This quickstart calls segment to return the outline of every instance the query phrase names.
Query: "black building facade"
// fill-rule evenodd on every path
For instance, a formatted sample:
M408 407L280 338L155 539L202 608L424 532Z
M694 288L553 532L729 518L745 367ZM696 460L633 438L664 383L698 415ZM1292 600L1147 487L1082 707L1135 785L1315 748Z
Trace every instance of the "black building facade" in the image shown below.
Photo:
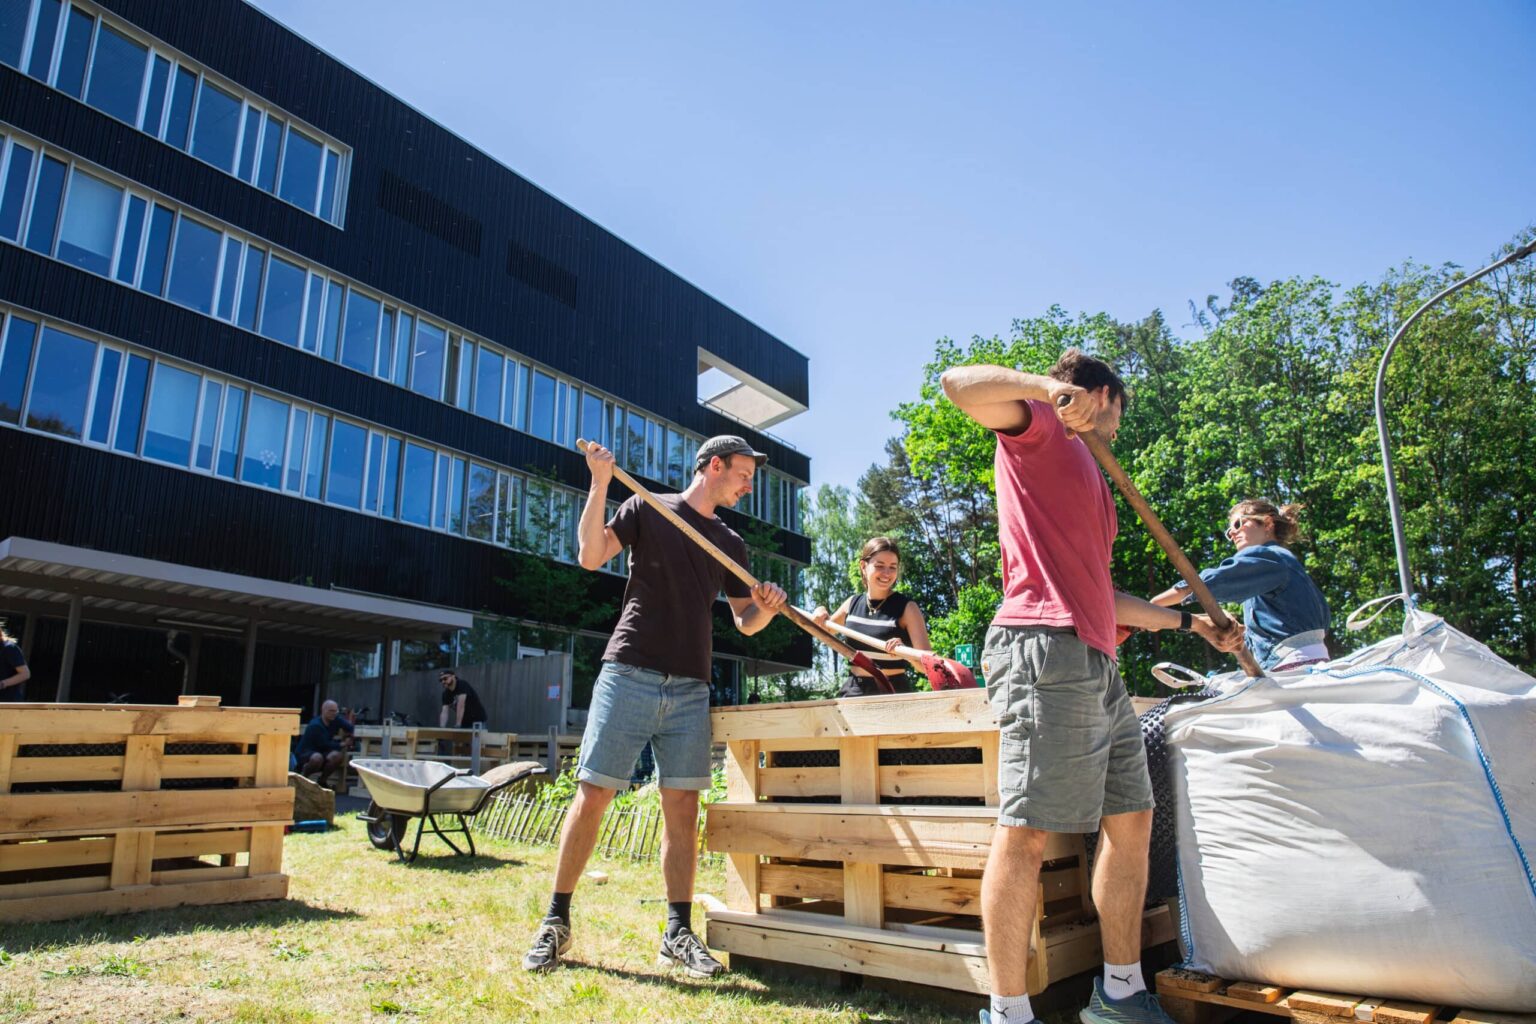
M0 500L0 538L22 538L329 592L365 595L493 620L547 623L545 596L518 585L510 548L571 563L586 476L576 437L603 439L633 473L662 490L683 486L698 442L715 433L740 433L771 458L751 497L725 519L760 545L759 573L791 583L811 552L799 528L798 495L809 479L809 459L763 431L809 402L806 358L240 0L0 0L0 458L8 483ZM34 674L28 699L53 699L61 672L72 700L107 698L107 677L138 700L170 699L181 679L164 649L167 621L204 641L199 691L220 691L217 680L255 674L255 703L307 703L327 649L360 649L364 627L285 635L258 624L253 665L229 616L148 613L119 590L117 604L93 599L67 624L46 598L42 569L0 562L0 614L25 628ZM808 665L809 646L799 641L768 659L780 669ZM619 595L625 566L615 563L594 585L599 598ZM723 632L715 640L724 677L744 650ZM712 404L699 400L702 371L728 381ZM431 614L396 639L432 633Z

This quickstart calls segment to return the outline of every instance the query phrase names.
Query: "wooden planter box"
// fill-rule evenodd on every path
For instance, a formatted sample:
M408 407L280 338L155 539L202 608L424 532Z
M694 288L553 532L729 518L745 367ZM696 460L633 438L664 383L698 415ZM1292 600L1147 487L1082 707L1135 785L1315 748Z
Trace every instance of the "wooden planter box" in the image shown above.
M0 715L0 922L54 920L94 913L118 913L189 904L207 904L286 897L289 879L281 872L284 828L292 820L293 790L286 784L290 742L300 726L297 709L220 708L216 697L182 697L180 706L51 704L11 704Z
M980 878L996 823L998 732L983 690L722 708L712 714L713 739L727 745L728 797L707 810L707 848L728 855L727 909L707 914L708 944L732 954L980 993L989 991L980 923ZM1033 929L1028 991L1037 994L1053 981L1093 968L1103 961L1097 924L1093 916L1082 836L1053 835L1042 871L1040 911ZM1174 930L1165 906L1144 916L1143 946L1172 940Z

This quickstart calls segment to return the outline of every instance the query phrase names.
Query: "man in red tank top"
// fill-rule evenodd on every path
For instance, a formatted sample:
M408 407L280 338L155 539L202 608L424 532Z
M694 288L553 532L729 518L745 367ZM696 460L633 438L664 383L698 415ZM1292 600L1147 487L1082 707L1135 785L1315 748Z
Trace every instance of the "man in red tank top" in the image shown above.
M982 884L982 911L993 1000L983 1022L1018 1024L1034 1019L1025 988L1030 931L1035 918L1040 865L1050 832L1101 832L1092 889L1105 955L1105 970L1082 1017L1084 1024L1171 1024L1140 975L1141 913L1145 895L1153 797L1138 722L1116 665L1116 626L1196 631L1221 651L1233 650L1242 643L1242 626L1220 631L1205 617L1162 607L1115 590L1110 577L1111 548L1118 527L1112 494L1092 455L1075 435L1092 429L1113 440L1125 405L1126 387L1109 366L1072 348L1045 377L996 366L962 366L944 373L943 390L962 411L996 435L995 467L1004 598L987 636L982 665L1000 733L998 822Z

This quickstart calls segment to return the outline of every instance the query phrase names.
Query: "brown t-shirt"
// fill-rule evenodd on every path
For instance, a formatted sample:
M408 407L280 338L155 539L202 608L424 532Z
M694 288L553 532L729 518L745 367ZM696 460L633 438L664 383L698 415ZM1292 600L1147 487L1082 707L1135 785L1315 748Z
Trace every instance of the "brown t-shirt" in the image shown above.
M750 589L637 495L624 502L607 525L630 551L630 573L621 616L603 655L604 660L709 681L712 650L712 606L722 588L731 597L750 597ZM742 538L716 517L704 518L678 494L658 495L658 500L679 513L683 519L741 565L747 565L747 550Z

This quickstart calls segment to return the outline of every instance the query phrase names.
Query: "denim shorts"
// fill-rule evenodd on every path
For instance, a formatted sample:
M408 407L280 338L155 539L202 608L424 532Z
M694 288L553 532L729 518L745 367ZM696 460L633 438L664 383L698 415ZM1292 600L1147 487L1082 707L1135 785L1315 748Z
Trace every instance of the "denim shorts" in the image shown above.
M636 762L647 742L651 742L660 787L685 790L707 790L711 784L710 688L704 681L606 661L596 680L577 771L578 780L611 789L627 789Z
M1057 832L1086 833L1098 830L1101 817L1152 809L1154 801L1139 722L1113 659L1082 642L1073 630L1045 627L992 626L987 634L982 662L991 704L999 722L999 824Z

